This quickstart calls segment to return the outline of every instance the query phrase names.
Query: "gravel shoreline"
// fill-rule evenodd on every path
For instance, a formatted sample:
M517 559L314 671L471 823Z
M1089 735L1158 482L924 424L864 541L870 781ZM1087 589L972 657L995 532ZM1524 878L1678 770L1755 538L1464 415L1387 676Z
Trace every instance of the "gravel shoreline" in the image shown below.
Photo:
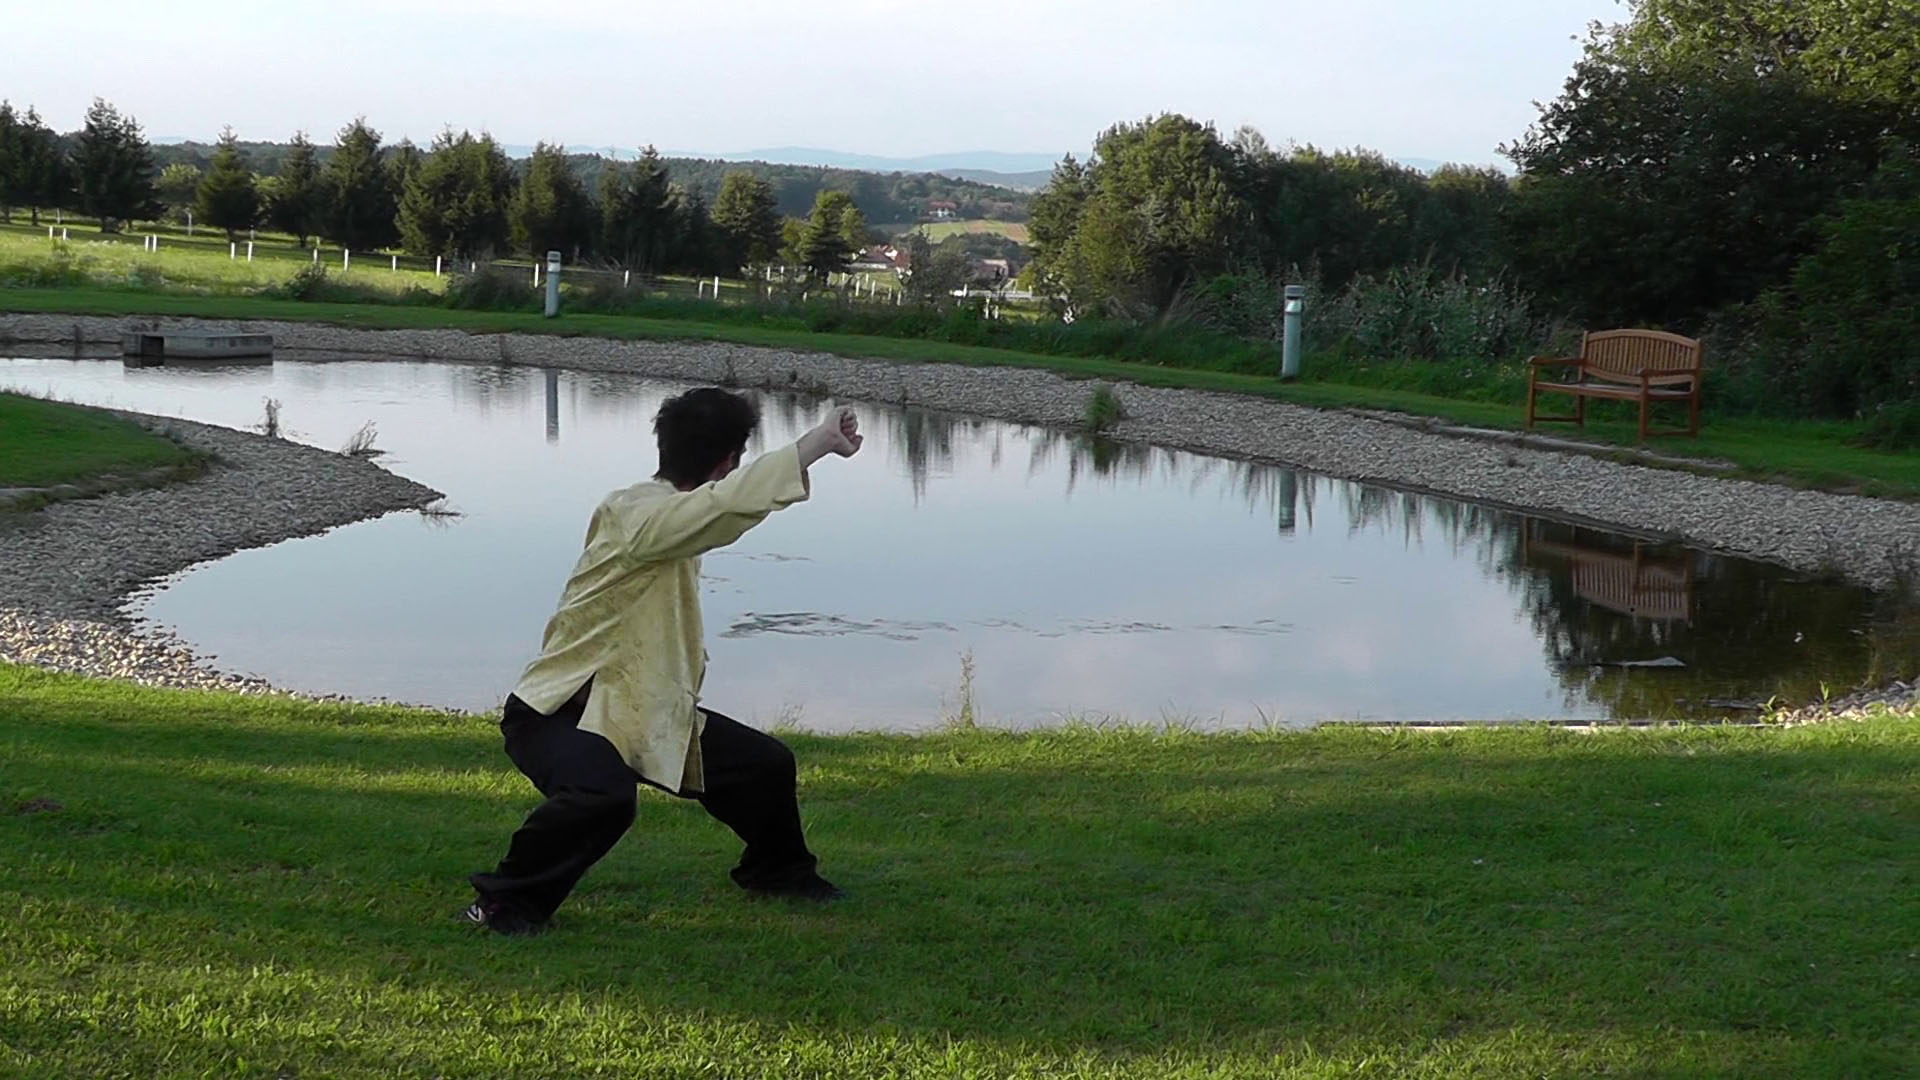
M1123 383L1114 387L1127 412L1111 437L1227 457L1289 465L1347 479L1388 484L1662 537L1812 573L1832 572L1874 589L1909 583L1920 566L1920 505L1623 464L1593 456L1446 436L1344 413L1324 412L1275 401L1202 391L1159 389ZM902 404L1060 428L1077 427L1096 383L1033 370L901 363L719 343L669 343L517 334L477 335L455 330L362 330L310 324L259 321L0 315L0 354L15 343L75 348L115 341L133 327L272 334L278 348L336 355L382 355L618 372L776 389L802 389L847 400ZM95 586L89 608L56 605L41 614L95 619L117 607L128 588L187 566L150 570L116 565L127 548L95 543L86 562L38 563L40 575L83 577ZM260 510L239 547L268 543L388 510L420 505L424 488L338 454L296 449L370 469L407 489L378 486L385 494L344 520L289 520L275 502L248 489L237 496ZM0 571L0 607L29 607L19 597L33 595L11 560ZM49 516L84 514L95 504L145 496L164 504L181 488L51 507ZM1920 689L1897 686L1883 692L1890 701L1911 701ZM0 623L0 655L9 655L13 635ZM209 549L192 563L227 553Z
M56 503L31 512L0 516L0 659L96 676L127 679L147 685L272 692L262 680L214 670L165 631L137 627L121 612L128 600L192 566L242 550L309 535L398 510L416 509L442 497L440 493L362 460L278 439L208 425L114 410L216 458L203 475L179 484Z

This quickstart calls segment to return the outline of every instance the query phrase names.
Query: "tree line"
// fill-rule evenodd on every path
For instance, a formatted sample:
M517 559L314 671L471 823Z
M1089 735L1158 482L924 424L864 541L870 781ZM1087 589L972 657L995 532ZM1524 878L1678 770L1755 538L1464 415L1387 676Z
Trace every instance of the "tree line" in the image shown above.
M1633 0L1625 23L1594 27L1562 93L1503 152L1518 168L1512 179L1494 169L1447 167L1426 176L1364 151L1275 150L1250 129L1228 137L1183 116L1161 116L1104 131L1085 162L1065 159L1033 206L1031 226L1038 279L1071 313L1143 321L1209 317L1234 307L1234 291L1281 277L1307 277L1334 302L1372 291L1394 301L1368 308L1374 321L1392 321L1440 290L1474 303L1491 294L1523 302L1578 327L1651 325L1706 336L1720 402L1755 410L1854 418L1905 408L1903 423L1919 426L1920 402L1920 56L1920 2L1909 0ZM1434 327L1401 318L1406 333L1388 336L1403 355L1437 359Z
M199 163L179 155L161 168L165 149L148 144L137 121L97 99L76 134L57 136L33 112L0 102L0 218L63 208L97 219L109 233L133 222L184 216L233 236L259 226L286 233L301 247L318 238L353 250L389 250L475 260L560 249L571 261L598 260L646 272L737 274L743 267L779 261L806 267L818 277L842 268L866 245L880 238L858 198L863 190L888 214L905 212L902 200L974 185L926 177L853 177L852 191L818 186L818 180L841 172L752 165L719 170L701 161L693 183L675 180L673 165L649 146L634 162L568 154L563 146L540 143L525 162L514 162L490 135L447 130L424 151L405 140L390 146L361 118L341 129L330 147L318 147L299 133L287 144L245 144L229 129ZM263 145L272 147L271 173L263 173L253 155ZM793 206L792 192L810 190L809 204Z

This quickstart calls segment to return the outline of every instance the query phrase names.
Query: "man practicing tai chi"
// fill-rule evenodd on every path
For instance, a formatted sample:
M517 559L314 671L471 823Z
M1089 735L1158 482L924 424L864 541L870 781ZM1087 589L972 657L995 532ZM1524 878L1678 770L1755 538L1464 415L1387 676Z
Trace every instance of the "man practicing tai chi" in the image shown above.
M496 869L471 876L478 898L464 913L468 920L508 935L540 932L588 869L609 852L635 819L638 781L698 802L746 843L732 879L751 893L823 901L840 899L841 891L816 873L816 859L806 846L797 805L795 757L781 741L697 705L706 666L699 592L699 556L736 540L772 512L809 497L808 466L830 454L850 458L863 443L852 408L839 407L795 443L741 467L741 458L759 417L750 402L722 389L691 390L664 403L654 422L660 465L654 479L607 495L591 518L582 552L545 631L542 647L505 703L501 725L509 758L546 798L517 830Z

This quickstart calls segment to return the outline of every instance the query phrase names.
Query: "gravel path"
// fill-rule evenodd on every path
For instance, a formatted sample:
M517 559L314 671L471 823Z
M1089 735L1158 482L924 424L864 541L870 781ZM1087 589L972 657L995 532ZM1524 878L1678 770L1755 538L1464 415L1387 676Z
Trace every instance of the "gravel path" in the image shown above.
M1111 432L1114 438L1230 457L1293 465L1332 476L1417 489L1674 539L1729 554L1770 561L1804 572L1835 572L1877 589L1912 580L1920 564L1920 505L1790 488L1620 463L1586 455L1451 437L1358 416L1227 394L1118 385L1127 416ZM73 347L113 340L132 327L273 333L279 349L601 370L771 388L799 388L844 399L903 404L1055 427L1078 426L1095 384L1040 371L897 363L716 343L634 342L535 335L476 335L450 330L374 331L291 323L0 315L0 354L13 342ZM0 567L0 607L33 595L27 581L85 578L90 584L94 615L113 609L124 589L172 570L125 566L111 545L95 545L91 561L42 562L26 576ZM283 516L313 501L266 497L238 547L265 543L340 523L319 513L302 525ZM397 490L366 512L419 504ZM89 503L49 510L56 517L87 514ZM211 528L203 512L188 513L196 529ZM176 497L172 491L144 493L160 504ZM222 553L210 539L202 560Z
M128 599L171 575L207 560L431 502L441 494L364 461L282 440L178 420L124 413L218 458L203 476L171 486L58 503L27 514L0 515L0 659L157 685L269 690L260 680L220 673L200 664L180 643L162 632L134 629L119 612Z

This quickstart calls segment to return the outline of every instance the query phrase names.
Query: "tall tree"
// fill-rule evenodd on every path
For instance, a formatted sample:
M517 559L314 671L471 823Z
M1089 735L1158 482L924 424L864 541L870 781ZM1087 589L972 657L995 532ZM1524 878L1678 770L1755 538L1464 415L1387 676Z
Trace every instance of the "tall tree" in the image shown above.
M721 237L714 225L706 200L698 191L674 183L669 190L669 205L673 215L674 247L667 261L670 269L680 272L701 275L716 273L735 273L738 269L725 255Z
M1537 124L1505 151L1523 170L1510 216L1516 261L1524 281L1590 322L1696 326L1708 311L1750 300L1790 277L1794 264L1818 243L1817 220L1840 194L1865 181L1878 164L1885 136L1901 127L1897 109L1856 98L1828 95L1799 75L1758 66L1736 55L1720 65L1689 52L1683 64L1634 45L1638 27L1596 31L1560 98L1543 106Z
M451 255L470 259L489 258L507 248L510 235L508 215L514 188L512 168L498 144L486 133L476 138L464 130L456 137L449 129L437 137L427 158L412 175L400 204L399 225L406 250L423 255Z
M258 218L260 206L254 176L231 128L227 128L223 133L206 175L198 186L197 203L200 218L210 225L225 230L230 241L235 240L239 231L253 227Z
M380 153L381 135L366 124L364 118L357 118L338 133L335 148L322 174L325 208L324 231L328 238L347 249L371 249L391 246L397 238L395 219L397 209Z
M100 221L102 232L118 232L127 221L154 219L161 212L154 190L155 170L151 150L137 121L120 113L104 99L94 99L77 140L73 163L80 211Z
M540 143L535 148L526 174L513 198L509 214L514 247L538 259L548 250L558 250L576 257L591 244L596 223L591 197L571 167L564 146Z
M309 236L318 231L322 202L320 175L314 147L303 132L296 132L291 143L291 148L277 175L272 196L266 208L267 218L276 229L295 236L297 246L305 247Z
M832 273L844 270L854 252L846 238L845 221L849 209L856 211L850 194L839 191L822 191L818 196L799 240L797 254L812 278L823 281Z
M670 183L665 165L653 146L646 147L638 161L630 164L611 163L602 176L599 203L602 217L600 251L630 267L650 272L661 268L676 241L674 233L676 222L670 199Z
M20 117L16 135L21 188L35 226L39 226L41 210L72 207L75 203L75 179L71 165L57 135L47 127L33 108Z
M1226 269L1250 216L1234 185L1238 177L1235 156L1211 127L1171 113L1139 123L1114 126L1101 136L1088 165L1079 175L1064 161L1060 178L1085 190L1076 212L1071 191L1060 194L1046 212L1056 218L1050 229L1070 220L1073 232L1064 244L1052 236L1039 267L1043 278L1066 292L1073 308L1098 308L1113 316L1144 318L1165 314L1189 287Z
M1086 172L1070 153L1055 166L1049 184L1034 200L1029 228L1030 241L1034 252L1034 267L1037 286L1051 295L1060 295L1066 291L1071 244L1087 199Z
M399 236L398 209L409 180L424 162L425 156L419 148L408 139L403 140L389 149L384 160L384 174L395 214L395 237Z
M1671 69L1739 70L1761 78L1791 77L1800 80L1814 96L1893 108L1907 125L1920 117L1920 5L1910 0L1629 0L1634 14L1613 42L1622 61Z
M0 100L0 223L11 223L13 207L27 204L22 132L20 120L9 101Z
M770 183L748 172L733 171L726 174L713 206L712 219L720 235L725 257L734 270L750 265L764 264L776 256L780 245L781 219L778 210L778 199Z
M848 245L850 252L856 254L865 250L872 239L872 232L863 213L857 204L850 204L843 211L840 225L841 235Z
M187 162L174 162L164 167L160 172L155 184L156 197L165 208L167 215L171 220L184 221L188 212L197 210L198 193L204 176L199 168Z

